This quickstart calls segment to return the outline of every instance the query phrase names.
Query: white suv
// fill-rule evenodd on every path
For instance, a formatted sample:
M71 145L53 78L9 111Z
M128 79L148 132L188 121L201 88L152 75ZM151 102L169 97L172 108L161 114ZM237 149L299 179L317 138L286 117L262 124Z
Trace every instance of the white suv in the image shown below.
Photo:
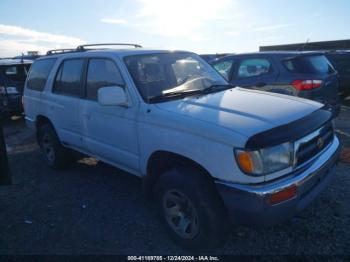
M66 167L70 159L70 150L76 150L101 160L143 178L145 191L153 195L159 206L165 225L175 240L188 247L201 247L219 243L225 234L227 222L261 225L273 224L289 218L309 204L327 185L332 177L332 171L338 159L340 144L334 132L330 113L322 104L304 99L277 94L244 89L229 85L218 73L196 54L182 51L148 50L138 47L127 49L108 49L89 46L81 46L74 50L54 51L34 62L28 77L23 99L27 123L36 129L38 141L49 165L56 169Z

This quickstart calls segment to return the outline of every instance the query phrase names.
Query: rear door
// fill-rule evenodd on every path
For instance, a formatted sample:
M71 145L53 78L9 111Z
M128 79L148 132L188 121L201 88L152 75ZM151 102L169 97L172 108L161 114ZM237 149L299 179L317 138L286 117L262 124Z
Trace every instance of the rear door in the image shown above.
M274 92L274 82L277 76L277 71L272 62L268 57L255 56L250 56L246 58L241 58L238 62L234 72L233 77L231 82L233 85L265 91L270 91Z
M81 122L79 109L80 101L84 94L83 90L83 74L86 61L82 58L75 58L73 59L67 59L62 62L56 74L52 89L52 93L48 94L44 101L48 103L46 107L48 111L47 114L54 124L57 133L62 143L68 146L79 149L83 149L81 129Z

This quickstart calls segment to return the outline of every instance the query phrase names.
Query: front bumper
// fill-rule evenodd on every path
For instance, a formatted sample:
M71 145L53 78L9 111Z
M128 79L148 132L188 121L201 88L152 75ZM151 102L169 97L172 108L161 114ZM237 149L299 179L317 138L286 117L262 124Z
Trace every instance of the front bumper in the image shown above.
M216 181L216 186L220 194L229 213L231 221L235 224L241 224L255 226L267 226L282 222L292 217L307 206L323 191L333 178L332 174L339 157L340 149L340 143L336 136L332 143L319 157L306 167L293 173L282 179L257 185L244 185L220 181ZM270 203L270 196L293 185L297 185L297 194L292 198L274 205Z

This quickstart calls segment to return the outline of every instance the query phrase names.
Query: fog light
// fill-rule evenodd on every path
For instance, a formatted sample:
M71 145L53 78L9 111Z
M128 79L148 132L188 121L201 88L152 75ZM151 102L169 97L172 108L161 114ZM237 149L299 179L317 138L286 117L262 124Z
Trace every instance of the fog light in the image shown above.
M297 193L297 186L295 185L292 186L287 188L283 190L273 194L270 197L270 203L272 204L276 204L285 201L294 197Z

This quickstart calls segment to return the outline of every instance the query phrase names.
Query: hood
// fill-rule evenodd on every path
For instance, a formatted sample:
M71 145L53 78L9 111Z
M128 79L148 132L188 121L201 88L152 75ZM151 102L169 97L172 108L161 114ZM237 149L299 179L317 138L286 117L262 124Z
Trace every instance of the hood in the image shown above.
M197 97L189 97L185 99L166 102L157 104L160 109L183 115L231 130L246 137L250 137L256 134L278 126L286 124L301 118L315 111L323 106L322 104L312 101L300 98L278 94L238 88L234 88L229 90Z

